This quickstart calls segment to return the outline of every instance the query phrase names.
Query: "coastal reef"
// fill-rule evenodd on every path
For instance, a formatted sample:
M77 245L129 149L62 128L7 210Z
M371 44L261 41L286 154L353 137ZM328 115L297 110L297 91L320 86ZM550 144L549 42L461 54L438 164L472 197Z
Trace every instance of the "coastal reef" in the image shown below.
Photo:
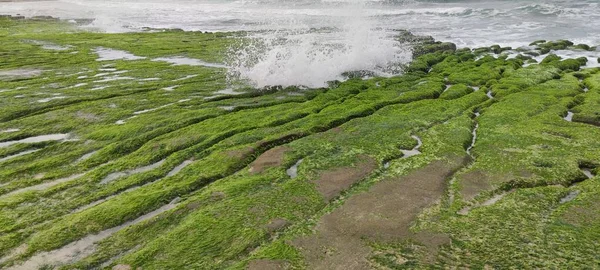
M397 269L462 268L485 269L563 269L600 268L600 96L599 50L591 45L577 45L567 41L537 41L520 48L501 47L463 48L398 30L398 42L412 47L414 58L399 76L387 77L352 76L317 89L301 87L229 88L225 59L228 48L239 40L240 33L208 33L152 29L142 32L111 34L80 30L78 21L68 22L46 18L29 19L0 16L0 243L0 269Z

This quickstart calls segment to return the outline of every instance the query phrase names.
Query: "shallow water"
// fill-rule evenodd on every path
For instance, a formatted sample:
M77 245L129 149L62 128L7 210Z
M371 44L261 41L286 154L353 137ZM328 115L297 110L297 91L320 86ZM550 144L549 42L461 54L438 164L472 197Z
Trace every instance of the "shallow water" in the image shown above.
M55 96L57 97L53 97L37 100L38 103L46 103L50 102L54 100L59 100L68 98L65 96Z
M24 143L36 143L50 141L62 141L67 139L71 136L68 134L50 134L48 135L44 135L26 138L21 140L12 141L0 142L0 148L7 147L15 144Z
M11 128L11 129L0 130L0 133L11 133L20 131L20 129Z
M326 1L308 0L288 1L266 0L163 1L149 0L60 0L56 1L36 1L0 2L0 10L7 14L31 16L43 14L61 17L65 19L88 18L95 19L90 25L84 27L110 32L141 31L144 27L157 28L179 28L185 30L216 31L255 31L248 36L256 41L242 50L231 52L232 70L243 79L259 87L270 85L305 85L313 87L323 86L326 81L340 78L341 72L357 70L371 70L383 75L397 73L393 69L394 65L407 61L409 54L394 41L395 29L407 29L417 34L430 35L439 40L453 42L460 46L478 47L496 44L515 47L526 46L532 41L540 39L552 40L566 39L591 45L600 45L600 3L595 0L574 1L554 0L529 1L523 0L508 1L498 0L473 1L469 0L448 1L400 0L389 1L373 0L334 0ZM130 59L136 56L114 54L106 59ZM599 65L596 60L590 57L589 65Z
M120 225L100 232L96 234L90 235L55 250L51 251L38 253L23 263L9 268L11 270L22 270L37 269L45 265L56 265L76 262L92 254L96 249L96 244L101 241L109 237L115 233L129 226L137 224L155 217L167 211L175 208L178 204L176 199L170 203L144 215Z
M100 182L100 184L107 184L111 182L120 178L134 174L147 172L157 168L161 166L165 161L164 159L160 161L149 165L140 167L135 169L128 170L119 172L115 172L108 175L103 179Z
M572 191L563 198L560 200L560 204L565 204L563 203L569 202L575 199L580 193L581 192L577 190L573 190L575 191Z
M567 114L563 119L569 122L573 122L572 121L574 114L574 113L570 111L569 110Z
M94 83L102 83L115 81L124 80L132 80L136 78L131 77L115 75L111 76L109 76L102 78L104 79L94 81Z
M2 158L0 158L0 162L3 162L12 159L29 154L39 151L41 150L39 149L34 149L36 150L31 150L25 151L9 156Z
M85 154L75 161L75 163L81 162L86 160L88 159L98 152L99 151L92 151L92 152Z
M402 159L404 159L421 154L422 153L418 150L421 148L422 144L422 143L421 139L417 136L413 135L414 136L410 136L417 141L417 146L410 150L401 150L401 151L403 154Z
M152 60L155 61L161 61L170 63L174 65L180 65L201 66L217 68L227 68L227 66L222 64L216 63L211 63L196 59L185 57L180 56L177 56L173 57L168 57L156 58Z
M43 49L57 51L63 51L68 50L72 48L72 46L62 46L51 42L35 40L26 40L25 42L41 46Z
M477 132L479 128L479 123L476 122L475 126L472 131L472 140L470 146L466 149L467 154L471 155L471 152L475 145L477 138ZM481 113L477 112L475 114L475 118L479 117Z
M42 71L43 70L35 69L14 69L10 70L0 70L0 79L6 78L10 79L13 78L28 78L35 77L41 75Z
M169 177L173 176L177 174L182 170L189 165L193 163L193 160L187 160L177 166L173 169L167 174L167 177Z
M595 175L590 171L592 170L584 168L580 170L582 170L582 171L585 175L587 177L590 179L595 177Z
M298 169L299 165L303 162L303 159L300 159L292 166L286 170L287 175L291 178L296 178L298 174Z
M107 48L99 47L94 49L95 54L96 53L100 57L95 60L99 61L103 61L124 60L138 60L145 59L145 57L140 57L125 51Z
M85 173L80 173L82 174L78 174L67 177L54 180L33 186L28 187L16 190L8 193L1 196L0 197L5 197L23 193L25 192L34 191L40 191L48 189L57 185L71 181L79 178L85 175Z
M514 191L509 191L511 192L506 192L499 194L496 195L480 204L479 205L466 207L457 212L457 214L461 215L465 215L469 214L470 211L475 208L478 207L490 206L495 204L505 197L507 195L513 192Z

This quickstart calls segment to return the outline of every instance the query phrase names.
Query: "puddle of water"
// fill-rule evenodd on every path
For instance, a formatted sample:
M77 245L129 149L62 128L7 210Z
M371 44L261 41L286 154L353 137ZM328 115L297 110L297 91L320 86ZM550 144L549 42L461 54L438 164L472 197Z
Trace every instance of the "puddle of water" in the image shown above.
M115 68L101 68L97 70L100 70L98 71L107 72L113 72L118 70Z
M176 88L180 86L181 85L176 85L174 86L173 86L162 88L162 90L168 91L172 91Z
M471 87L475 92L481 89L479 88L481 87L476 86L471 86Z
M29 154L40 151L40 149L36 149L34 150L30 150L22 152L9 156L2 158L0 158L0 162L3 162L12 159Z
M220 108L227 111L231 111L235 109L237 107L235 106L220 106L217 108Z
M122 125L126 123L124 120L119 120L114 123L117 125Z
M136 78L126 76L122 77L123 76L113 75L115 76L111 76L105 77L101 80L94 81L94 83L101 83L114 81L123 80L132 80Z
M292 166L288 169L286 171L287 175L291 177L289 178L296 178L298 173L298 169L299 165L303 162L303 159L300 159Z
M574 113L570 111L569 110L567 114L563 119L569 122L573 122L572 121L574 114Z
M595 175L590 171L592 170L585 168L583 168L581 169L585 176L589 178L590 179L595 177Z
M29 43L41 46L42 48L47 50L62 51L68 50L72 48L72 46L66 45L68 46L64 46L56 44L51 42L35 40L26 40L27 43Z
M215 94L232 95L240 95L245 93L243 92L238 92L231 88L228 88L215 92Z
M497 195L482 203L481 206L489 206L493 205L499 201L507 195L510 193L502 193Z
M446 86L445 84L445 89L442 91L445 92L453 85L448 84Z
M93 91L102 90L107 88L110 86L97 86L99 87L95 87L89 90Z
M490 206L495 204L507 195L513 192L514 191L509 191L511 192L506 192L496 195L482 203L478 206L472 206L466 207L457 212L457 214L462 215L467 215L473 208L485 206Z
M204 100L208 100L219 97L223 95L240 95L245 93L243 92L236 92L234 89L228 88L214 92L214 95L206 97L204 97ZM292 95L292 93L287 94L290 95ZM302 95L301 93L300 95Z
M401 150L401 151L403 154L402 159L404 159L421 154L421 153L419 150L422 145L422 142L420 138L416 136L412 135L414 136L410 136L414 139L417 140L418 144L411 150Z
M54 100L58 100L68 98L65 96L58 96L54 97L48 98L37 100L38 103L47 103Z
M74 85L68 88L76 88L88 85L88 83L80 83L75 85Z
M489 91L485 94L487 95L489 99L494 99L494 97L491 91Z
M145 184L141 186L136 186L128 189L121 192L93 202L89 204L85 205L74 210L70 213L76 213L93 207L109 200L119 195L134 191L142 187L155 183L157 181L154 181ZM169 172L166 176L167 177L173 176L177 174L183 169L189 165L194 162L191 160L187 160L182 163Z
M472 132L472 141L470 145L466 150L467 154L471 155L471 152L475 145L477 138L477 133L479 126L479 125L477 122Z
M0 133L11 133L20 131L20 129L7 129L3 130L0 130Z
M178 79L172 80L175 82L185 80L199 76L197 75L188 75L186 76Z
M174 105L176 103L170 103L154 108L148 109L140 111L137 111L132 114L137 115L138 115L146 113L151 112L164 108Z
M587 87L586 87L582 90L585 92L589 92L589 88Z
M169 177L173 176L177 174L183 169L192 163L194 162L191 160L187 160L177 166L167 174L167 177Z
M94 49L95 54L96 53L100 57L95 60L98 61L102 61L123 60L136 60L145 59L145 57L140 57L125 51L101 47L99 47Z
M103 179L100 182L100 184L106 184L111 182L119 178L139 173L143 173L157 168L162 165L165 161L164 159L160 161L146 166L145 166L130 170L127 170L122 172L118 172L112 173L108 175Z
M42 74L42 70L36 69L15 69L11 70L6 70L0 71L0 79L9 78L30 78L38 76Z
M51 134L47 135L44 135L26 138L21 140L12 141L0 142L0 148L7 147L15 144L24 143L36 143L50 141L61 141L66 140L71 136L68 134Z
M95 151L88 153L82 156L74 162L77 163L84 161L88 159L96 153L99 151Z
M138 80L143 82L147 81L158 81L162 79L160 78L146 78Z
M7 193L1 196L0 197L0 198L14 195L19 194L30 191L40 191L48 189L62 183L68 182L79 178L86 174L85 173L81 173L81 174L74 175L67 177L58 179L48 182L37 185L24 188Z
M97 234L87 236L81 239L55 250L36 254L23 263L7 269L14 270L19 270L38 269L45 265L50 265L54 266L62 264L74 263L92 254L96 249L96 244L101 241L109 237L115 233L127 227L137 224L155 217L167 211L175 208L178 205L179 197L170 203L144 215L139 217L135 220L129 221L121 225L102 231Z
M580 193L581 192L577 190L573 190L575 191L572 191L560 200L560 204L563 204L571 201L575 199Z
M383 166L384 166L384 169L387 169L391 166L390 162L385 162Z
M191 58L185 57L177 56L175 57L166 57L156 58L151 61L160 61L170 63L174 65L181 65L200 66L218 68L226 68L228 67L222 64L206 62L198 59Z

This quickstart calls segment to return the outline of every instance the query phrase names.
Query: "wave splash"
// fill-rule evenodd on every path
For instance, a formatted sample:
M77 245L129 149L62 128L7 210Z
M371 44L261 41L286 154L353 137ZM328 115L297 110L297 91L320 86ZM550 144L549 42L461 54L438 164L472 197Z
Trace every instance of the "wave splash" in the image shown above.
M410 60L411 54L407 48L403 47L395 40L393 31L375 27L375 22L361 11L361 5L353 5L340 7L327 22L316 29L314 23L293 21L288 25L278 25L277 30L254 32L248 37L244 37L241 46L231 47L229 55L229 80L241 80L255 87L261 87L278 85L289 86L324 87L328 81L345 79L342 73L352 71L364 71L381 76L389 76L397 74L401 71L399 65Z

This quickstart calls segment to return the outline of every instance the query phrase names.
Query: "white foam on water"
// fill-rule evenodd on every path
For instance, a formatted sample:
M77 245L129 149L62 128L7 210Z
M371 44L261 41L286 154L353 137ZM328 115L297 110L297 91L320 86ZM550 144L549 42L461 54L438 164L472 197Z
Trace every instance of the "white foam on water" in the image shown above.
M247 45L238 50L232 49L230 53L230 60L229 81L240 79L256 87L261 87L277 85L289 86L326 87L328 81L344 79L343 72L369 70L380 76L387 76L400 73L397 64L408 62L410 58L410 53L402 48L392 37L390 33L384 30L373 29L367 17L358 14L351 18L341 17L341 22L338 28L317 30L309 28L297 30L279 30L254 34Z

